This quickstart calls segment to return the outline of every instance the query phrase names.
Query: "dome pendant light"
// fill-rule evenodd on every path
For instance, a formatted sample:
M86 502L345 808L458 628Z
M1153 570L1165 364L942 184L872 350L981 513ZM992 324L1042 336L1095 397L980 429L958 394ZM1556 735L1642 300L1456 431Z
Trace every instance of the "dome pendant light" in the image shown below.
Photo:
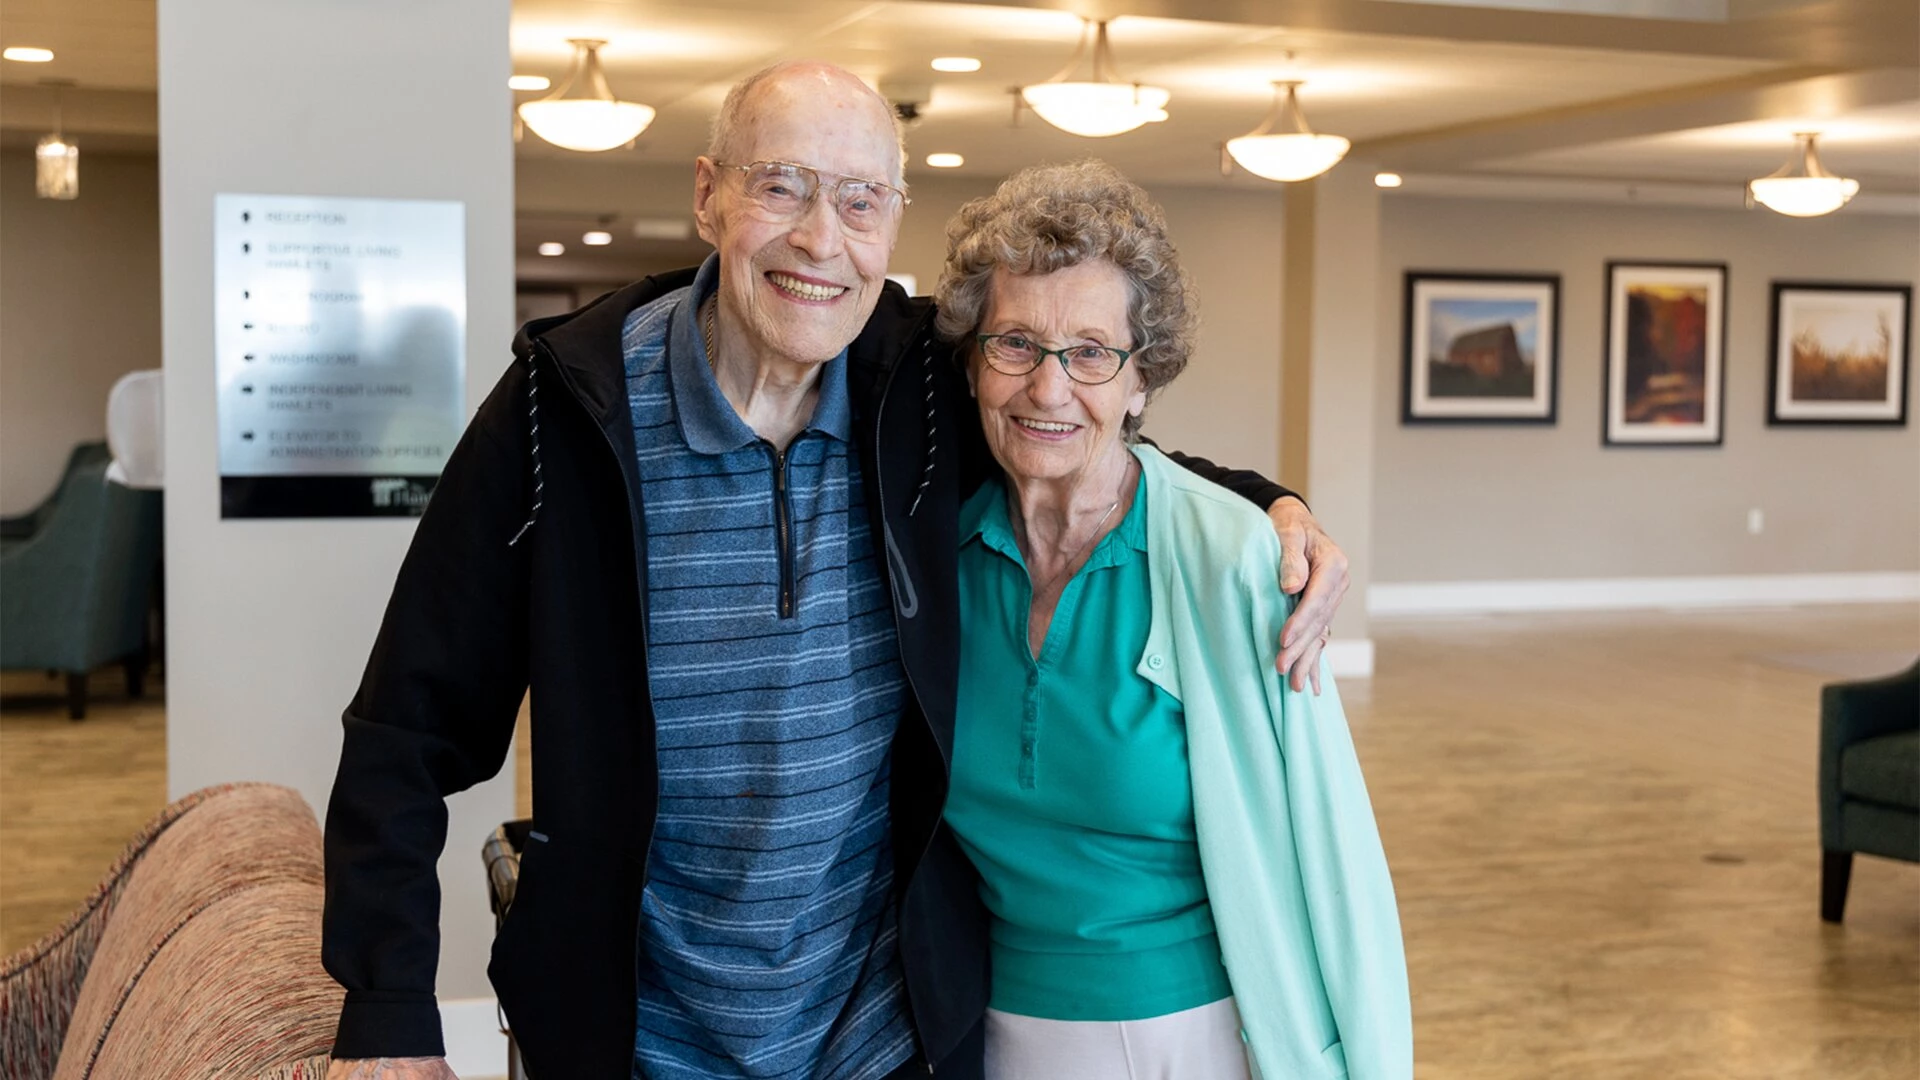
M1227 153L1245 170L1266 179L1283 182L1294 182L1312 178L1329 170L1344 157L1352 143L1341 136L1314 133L1307 124L1297 99L1298 80L1274 82L1275 98L1268 116L1255 131L1226 142Z
M1170 93L1163 88L1117 81L1113 75L1106 21L1084 22L1077 49L1065 68L1046 82L1021 88L1020 99L1046 122L1068 133L1088 137L1106 137L1121 134L1151 122L1165 121ZM1088 25L1095 28L1092 81L1068 81L1086 51Z
M596 51L607 42L595 39L568 39L575 49L574 65L566 81L547 96L518 106L518 116L541 138L563 148L586 152L606 151L630 142L648 127L657 113L651 106L615 99L605 77Z
M1766 177L1753 180L1747 185L1749 198L1780 214L1797 217L1814 217L1834 212L1846 204L1859 191L1859 183L1855 180L1834 175L1821 165L1815 144L1816 133L1803 132L1794 134L1798 144L1794 156L1780 169Z

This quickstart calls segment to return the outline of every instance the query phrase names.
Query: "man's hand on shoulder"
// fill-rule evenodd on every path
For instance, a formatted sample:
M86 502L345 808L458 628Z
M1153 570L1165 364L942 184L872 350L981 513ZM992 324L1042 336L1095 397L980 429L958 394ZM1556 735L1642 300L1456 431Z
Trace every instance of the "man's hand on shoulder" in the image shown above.
M1296 608L1283 627L1276 666L1296 692L1305 690L1309 682L1316 696L1320 691L1320 657L1327 643L1331 623L1350 585L1347 556L1330 538L1300 499L1290 496L1276 500L1267 511L1282 546L1281 588L1286 594L1301 594Z
M326 1080L459 1080L443 1057L426 1058L385 1058L330 1061Z

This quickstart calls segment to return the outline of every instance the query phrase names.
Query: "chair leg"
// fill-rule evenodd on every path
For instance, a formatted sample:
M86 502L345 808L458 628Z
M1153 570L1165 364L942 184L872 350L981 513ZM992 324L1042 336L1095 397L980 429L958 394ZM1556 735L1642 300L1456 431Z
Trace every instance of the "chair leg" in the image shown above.
M145 679L149 664L148 650L144 647L123 661L126 683L130 698L139 699L144 695Z
M68 705L71 720L78 721L85 718L87 702L88 673L67 673Z
M1854 853L1846 851L1823 850L1821 885L1821 917L1824 921L1837 924L1842 922L1849 885Z

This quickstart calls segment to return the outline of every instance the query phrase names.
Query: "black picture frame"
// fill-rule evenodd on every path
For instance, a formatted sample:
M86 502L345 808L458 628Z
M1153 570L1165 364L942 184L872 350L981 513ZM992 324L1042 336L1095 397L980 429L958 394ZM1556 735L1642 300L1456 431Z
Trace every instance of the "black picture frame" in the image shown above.
M1904 427L1908 424L1912 347L1910 331L1913 285L1896 283L1772 280L1769 307L1767 422L1770 427ZM1883 355L1859 357L1854 363L1842 363L1850 357L1826 357L1820 337L1844 336L1851 345L1880 336ZM1861 381L1880 383L1881 391L1878 397L1836 396L1848 394L1848 387L1835 382L1852 382L1856 391ZM1827 371L1809 371L1808 347L1822 351ZM1796 348L1796 340L1812 333L1817 338L1807 346ZM1863 369L1848 378L1845 368Z
M1728 268L1726 263L1615 259L1606 262L1601 407L1601 445L1608 447L1718 447L1724 445Z
M1402 425L1556 425L1560 361L1560 277L1556 274L1522 272L1502 273L1415 270L1406 272L1403 296L1401 414ZM1447 340L1447 357L1437 356L1437 341ZM1446 329L1449 322L1460 325L1456 333ZM1442 381L1448 384L1447 391L1435 393Z

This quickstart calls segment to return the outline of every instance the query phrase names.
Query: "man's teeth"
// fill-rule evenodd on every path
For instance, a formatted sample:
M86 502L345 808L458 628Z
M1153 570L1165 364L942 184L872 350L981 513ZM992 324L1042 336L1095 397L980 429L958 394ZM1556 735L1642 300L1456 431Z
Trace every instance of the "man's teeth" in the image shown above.
M819 300L831 299L847 291L845 287L816 285L779 273L773 273L768 276L776 286L808 299Z
M1060 422L1050 422L1017 418L1015 422L1023 426L1039 431L1053 433L1062 433L1069 432L1075 429L1077 425Z

